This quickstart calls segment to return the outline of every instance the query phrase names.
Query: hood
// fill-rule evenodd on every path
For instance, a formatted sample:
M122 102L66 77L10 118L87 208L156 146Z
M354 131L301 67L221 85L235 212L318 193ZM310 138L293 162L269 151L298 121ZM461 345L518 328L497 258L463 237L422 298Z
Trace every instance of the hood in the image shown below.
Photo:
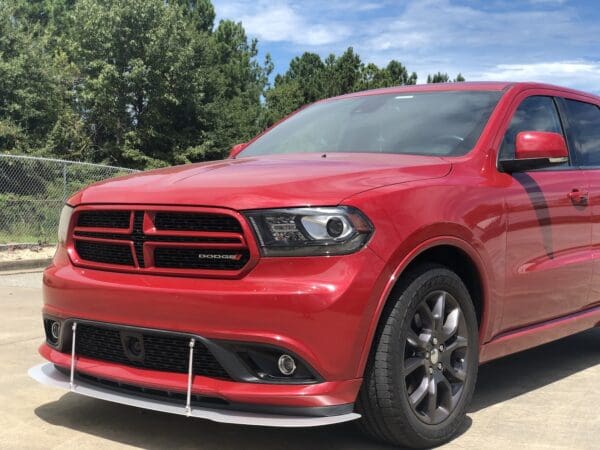
M273 155L226 160L179 166L145 172L104 181L90 186L72 197L68 202L74 205L107 203L185 205L225 207L237 210L280 207L319 205L336 205L348 197L364 191L388 185L446 176L452 165L441 157L382 154L337 153L324 155L309 153L288 155Z

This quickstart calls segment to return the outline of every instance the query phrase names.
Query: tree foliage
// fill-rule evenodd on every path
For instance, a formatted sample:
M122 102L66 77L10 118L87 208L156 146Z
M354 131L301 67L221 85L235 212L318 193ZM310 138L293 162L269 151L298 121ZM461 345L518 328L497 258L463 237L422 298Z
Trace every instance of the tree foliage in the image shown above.
M265 96L268 116L267 122L271 123L308 103L325 98L363 90L417 84L417 73L409 73L405 66L395 60L390 61L386 67L380 67L372 63L365 64L350 46L340 57L331 54L323 61L318 54L308 52L291 60L289 69L282 75L276 75L274 85L267 89Z
M427 78L427 83L439 83L458 82L462 82L466 81L462 74L460 72L454 79L450 79L450 76L446 73L438 72L432 75L430 73Z
M34 154L144 168L223 157L233 144L247 140L265 127L303 105L323 98L361 90L416 83L418 77L395 59L383 67L362 61L351 47L338 56L332 54L323 59L316 53L306 53L292 60L287 71L269 80L274 67L269 56L259 62L257 41L248 38L241 23L224 20L215 25L215 13L211 0L0 0L0 151ZM447 74L437 73L428 82L448 81ZM459 75L455 81L465 80Z

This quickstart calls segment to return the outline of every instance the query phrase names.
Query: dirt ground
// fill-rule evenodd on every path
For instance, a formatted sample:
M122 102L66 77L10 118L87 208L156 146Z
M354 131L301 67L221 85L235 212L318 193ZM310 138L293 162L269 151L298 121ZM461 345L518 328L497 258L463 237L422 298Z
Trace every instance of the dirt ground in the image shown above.
M17 261L34 260L38 259L43 260L53 257L55 250L55 246L35 246L35 247L24 249L8 249L4 248L0 249L0 262L10 261L11 262Z
M133 408L84 397L39 385L27 376L27 369L43 361L36 351L43 339L41 316L41 272L0 273L0 308L4 320L0 332L0 449L106 449L137 448L153 449L254 450L284 449L288 450L387 449L364 438L351 423L310 429L263 428L227 425ZM442 449L531 449L599 450L600 437L600 328L483 365L466 425L460 436Z

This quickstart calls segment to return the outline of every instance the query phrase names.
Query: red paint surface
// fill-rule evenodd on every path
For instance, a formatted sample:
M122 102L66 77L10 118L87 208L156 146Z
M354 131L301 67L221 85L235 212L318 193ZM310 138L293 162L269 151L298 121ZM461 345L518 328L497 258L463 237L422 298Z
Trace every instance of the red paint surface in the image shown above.
M565 140L561 134L549 132L541 132L522 132L517 135L515 153L517 159L540 158L567 158L569 155L567 146Z
M68 201L79 209L118 204L126 208L222 208L237 216L239 210L274 207L351 205L360 209L373 223L375 231L367 247L354 254L336 257L260 258L251 232L244 235L254 259L247 269L231 278L208 278L99 270L73 265L71 243L59 249L53 265L46 270L44 280L45 312L57 316L188 332L212 338L269 343L291 349L314 367L326 381L313 386L281 386L196 379L194 391L235 401L303 406L328 405L354 402L380 314L391 289L409 263L422 252L439 245L454 246L466 254L477 268L482 288L481 359L487 361L600 324L600 172L595 170L557 170L530 172L516 176L497 171L497 150L515 109L529 95L561 96L600 104L600 98L565 89L536 84L468 83L391 89L351 95L450 89L506 90L474 149L465 156L449 158L383 154L300 154L243 158L243 150L235 159L163 169L99 183L75 195ZM79 369L109 378L156 387L183 387L185 376L138 370L105 363L81 360ZM43 345L42 356L65 367L70 358ZM575 188L590 193L589 205L576 205L568 196Z

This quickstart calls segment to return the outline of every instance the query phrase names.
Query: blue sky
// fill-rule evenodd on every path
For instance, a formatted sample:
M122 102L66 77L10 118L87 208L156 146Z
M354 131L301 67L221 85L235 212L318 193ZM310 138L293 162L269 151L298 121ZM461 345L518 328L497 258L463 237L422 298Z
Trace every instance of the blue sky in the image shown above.
M395 1L349 0L214 0L218 19L227 18L242 22L249 36L258 38L261 54L270 53L274 60L276 72L285 72L291 58L305 51L317 52L324 57L330 53L340 54L349 46L353 46L363 61L384 65L391 59L397 59L419 75L419 82L424 82L428 74L440 70L454 76L460 71L468 80L525 80L542 81L600 93L600 0L399 0Z

